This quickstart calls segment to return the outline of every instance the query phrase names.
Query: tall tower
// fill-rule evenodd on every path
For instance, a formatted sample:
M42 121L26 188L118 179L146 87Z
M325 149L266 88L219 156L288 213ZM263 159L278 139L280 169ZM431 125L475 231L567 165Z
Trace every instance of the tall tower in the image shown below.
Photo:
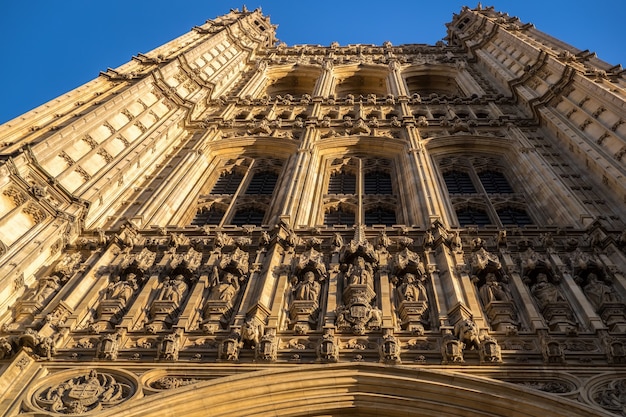
M233 10L183 35L14 120L0 127L0 407L4 415L273 415L417 415L421 416L502 415L558 416L621 415L626 404L626 165L626 82L621 66L613 67L507 15L481 6L454 14L445 40L434 45L288 46L275 40L275 28L259 10Z

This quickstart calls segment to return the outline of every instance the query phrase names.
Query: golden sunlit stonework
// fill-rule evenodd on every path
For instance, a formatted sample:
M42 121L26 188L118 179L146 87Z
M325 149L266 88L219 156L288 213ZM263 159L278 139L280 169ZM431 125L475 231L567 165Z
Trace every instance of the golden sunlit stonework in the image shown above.
M275 40L275 28L260 10L233 10L130 62L0 127L0 414L31 416L90 415L99 416L626 416L626 83L623 70L549 36L514 17L480 6L454 14L445 40L434 45L287 45Z

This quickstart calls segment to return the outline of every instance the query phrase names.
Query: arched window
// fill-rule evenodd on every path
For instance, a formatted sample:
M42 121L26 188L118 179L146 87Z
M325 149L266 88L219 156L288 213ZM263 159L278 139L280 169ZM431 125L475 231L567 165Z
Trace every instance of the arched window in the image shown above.
M506 194L513 193L513 190L506 179L503 173L496 171L488 170L477 173L485 190L489 194Z
M272 195L279 176L272 172L256 172L253 176L250 182L246 191L246 195Z
M339 173L334 173L330 176L328 190L328 194L354 194L356 191L356 176L353 174L342 172L337 172Z
M247 208L245 209L241 209L235 212L235 214L231 220L231 224L236 226L251 225L261 226L265 214L263 211L252 209Z
M459 171L450 171L443 174L444 180L448 190L449 194L473 194L477 192L475 187L470 177L467 173Z
M355 224L355 217L354 213L349 212L339 208L340 209L328 211L325 215L324 220L324 224L327 226L344 225L351 226Z
M224 173L220 178L219 178L211 191L211 194L235 194L244 176L236 172Z
M213 206L209 209L202 209L198 211L191 224L193 226L214 225L218 225L221 221L224 215L224 211L218 209Z
M533 221L525 210L510 207L506 207L496 211L503 225L514 225L521 226L533 224Z
M378 207L376 208L365 212L365 224L369 226L375 225L379 225L392 226L397 223L396 220L396 213L392 210L386 209L382 207Z
M369 172L364 175L364 194L392 194L392 183L390 175L388 173L379 171L375 171L373 172Z
M485 226L491 224L488 214L483 210L471 207L467 207L456 211L457 218L461 226L474 225L481 226Z

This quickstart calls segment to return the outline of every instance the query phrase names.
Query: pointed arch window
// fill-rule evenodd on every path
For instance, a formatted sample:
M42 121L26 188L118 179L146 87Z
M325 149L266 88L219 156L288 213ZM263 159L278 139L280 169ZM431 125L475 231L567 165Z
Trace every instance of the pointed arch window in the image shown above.
M385 225L389 226L397 224L397 215L395 210L397 197L394 193L394 184L392 178L393 166L392 161L384 158L365 156L344 156L333 160L329 166L328 188L324 207L327 211L329 203L335 207L336 201L341 201L345 208L349 207L350 212L334 209L324 213L324 225L340 224L352 225L356 224L373 225Z
M461 226L476 225L480 227L488 225L495 225L500 227L513 225L518 226L532 225L533 221L526 207L527 199L515 190L507 178L507 170L503 167L501 158L483 155L476 155L464 156L447 156L441 160L441 164L445 166L442 175L453 204L458 221Z

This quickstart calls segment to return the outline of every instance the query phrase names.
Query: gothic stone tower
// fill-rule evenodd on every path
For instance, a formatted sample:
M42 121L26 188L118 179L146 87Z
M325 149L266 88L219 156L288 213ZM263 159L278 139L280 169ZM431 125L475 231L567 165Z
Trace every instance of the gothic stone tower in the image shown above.
M105 71L98 78L0 127L0 410L4 415L191 416L385 415L390 416L623 416L626 402L626 157L626 83L624 72L507 15L478 7L453 16L446 40L433 45L288 46L275 40L275 29L260 11L234 10L118 68Z

